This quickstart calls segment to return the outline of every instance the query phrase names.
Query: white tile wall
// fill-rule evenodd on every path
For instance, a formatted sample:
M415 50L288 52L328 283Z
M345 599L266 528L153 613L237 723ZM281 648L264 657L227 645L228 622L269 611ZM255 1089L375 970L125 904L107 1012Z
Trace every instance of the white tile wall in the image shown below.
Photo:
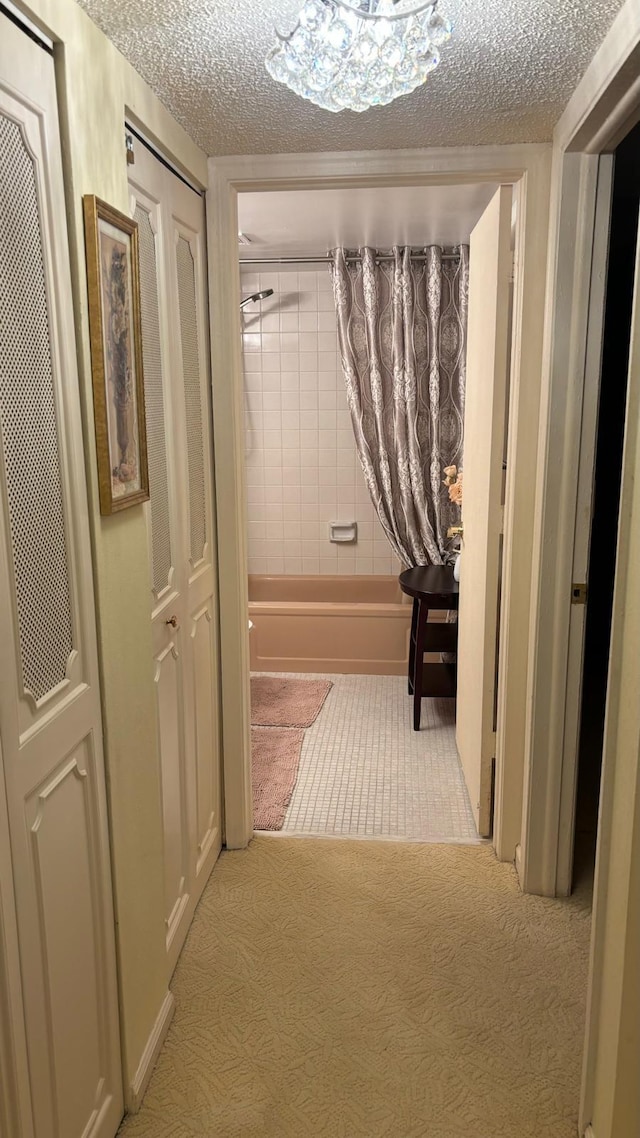
M336 315L328 271L241 272L243 296L272 287L275 295L243 309L243 326L249 550L249 571L254 573L363 574L397 574L401 568L390 547L371 504L356 452L337 344ZM358 522L358 543L339 545L329 542L329 521L352 521Z

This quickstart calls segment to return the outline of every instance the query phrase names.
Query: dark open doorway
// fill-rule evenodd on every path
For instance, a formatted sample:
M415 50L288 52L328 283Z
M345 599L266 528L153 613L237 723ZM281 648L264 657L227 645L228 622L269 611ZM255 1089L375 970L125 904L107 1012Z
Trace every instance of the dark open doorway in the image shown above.
M631 325L640 202L640 123L627 136L615 152L610 239L597 436L591 541L589 566L578 771L576 819L575 874L582 872L595 856L606 705L609 656L616 557Z

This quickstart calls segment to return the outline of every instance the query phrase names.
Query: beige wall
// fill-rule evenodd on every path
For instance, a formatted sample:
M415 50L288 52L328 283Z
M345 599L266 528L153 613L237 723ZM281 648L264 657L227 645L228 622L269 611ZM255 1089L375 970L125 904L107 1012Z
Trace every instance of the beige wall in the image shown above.
M18 0L22 9L54 39L76 318L80 380L85 420L85 437L94 565L117 926L126 1096L166 993L166 971L160 779L152 667L145 507L135 507L107 519L99 515L92 403L82 208L82 195L92 192L123 211L128 211L127 169L124 146L125 112L203 187L207 178L206 159L122 56L72 0Z
M254 272L246 268L241 274L242 296L271 287L275 295L243 310L248 539L249 573L324 574L397 574L402 569L389 544L370 499L357 454L338 349L336 313L329 272L325 269ZM329 521L357 521L358 542L339 544L329 542Z

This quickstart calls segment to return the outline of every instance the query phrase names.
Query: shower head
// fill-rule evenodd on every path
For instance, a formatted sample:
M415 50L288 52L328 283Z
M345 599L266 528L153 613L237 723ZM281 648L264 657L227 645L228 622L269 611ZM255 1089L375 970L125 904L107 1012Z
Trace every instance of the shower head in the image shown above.
M274 290L270 288L253 294L247 297L241 301L240 306L241 309L249 303L264 299L272 295Z

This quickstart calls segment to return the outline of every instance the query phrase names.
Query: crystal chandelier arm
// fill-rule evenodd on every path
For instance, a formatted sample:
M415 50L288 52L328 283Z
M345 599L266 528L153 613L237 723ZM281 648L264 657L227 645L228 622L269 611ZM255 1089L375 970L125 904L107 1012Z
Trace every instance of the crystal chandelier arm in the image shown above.
M389 0L393 4L400 7L395 11L387 10L386 6L380 11L381 0L361 0L369 5L366 9L358 6L359 0L324 0L327 5L343 11L360 20L371 21L378 21L383 20L391 22L402 20L407 20L412 16L421 14L426 11L431 10L434 14L438 5L438 0ZM277 38L283 43L289 40L299 26L297 22L292 31L288 33L280 32L276 27L274 30Z
M392 4L402 6L396 11L390 11L385 8L381 12L379 8L380 0L367 0L369 7L365 9L358 6L358 0L331 0L336 7L341 8L359 19L375 21L382 19L389 21L406 20L411 16L420 14L430 9L435 11L439 0L416 0L412 3L408 0L392 0Z

